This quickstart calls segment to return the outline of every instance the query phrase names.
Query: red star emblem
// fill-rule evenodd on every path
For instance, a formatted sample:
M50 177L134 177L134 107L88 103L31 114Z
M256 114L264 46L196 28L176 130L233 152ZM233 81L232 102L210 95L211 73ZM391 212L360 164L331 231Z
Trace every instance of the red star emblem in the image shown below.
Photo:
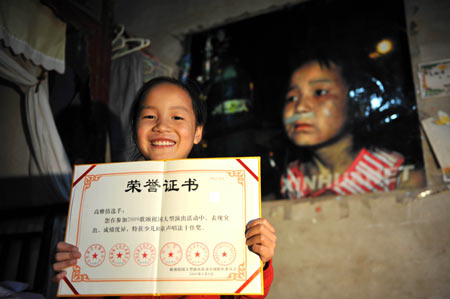
M94 259L96 259L98 255L96 254L98 253L94 253L93 256Z
M121 258L122 254L122 253L119 252L117 255L118 258Z
M223 257L226 257L227 255L226 251L225 253L224 251L222 254Z
M199 251L198 253L197 251L195 254L196 257L199 257L200 255Z
M144 252L142 256L143 256L144 260L147 256L147 253Z
M169 254L169 257L173 257L173 253L171 251Z

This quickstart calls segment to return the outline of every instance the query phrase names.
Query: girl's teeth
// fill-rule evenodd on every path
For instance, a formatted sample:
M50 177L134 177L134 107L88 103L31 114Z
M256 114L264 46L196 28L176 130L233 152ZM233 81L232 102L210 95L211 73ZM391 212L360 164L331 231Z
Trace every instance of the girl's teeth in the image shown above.
M174 143L176 142L168 141L152 141L152 145L159 146L168 146L176 144Z

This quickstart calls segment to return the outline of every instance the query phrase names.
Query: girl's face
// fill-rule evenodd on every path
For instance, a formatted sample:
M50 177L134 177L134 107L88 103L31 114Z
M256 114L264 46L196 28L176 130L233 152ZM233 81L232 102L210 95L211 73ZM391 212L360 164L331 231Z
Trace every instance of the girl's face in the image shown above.
M180 159L187 158L194 144L198 144L201 140L203 126L196 126L196 120L192 105L192 100L188 93L183 89L171 83L161 83L150 90L141 104L141 109L137 121L137 144L140 151L146 159L153 160Z
M319 62L314 61L302 66L295 71L292 75L284 109L283 116L286 131L290 139L296 144L300 146L313 146L322 144L337 136L342 131L347 120L347 97L348 89L341 75L338 67L331 63L330 68L320 66Z

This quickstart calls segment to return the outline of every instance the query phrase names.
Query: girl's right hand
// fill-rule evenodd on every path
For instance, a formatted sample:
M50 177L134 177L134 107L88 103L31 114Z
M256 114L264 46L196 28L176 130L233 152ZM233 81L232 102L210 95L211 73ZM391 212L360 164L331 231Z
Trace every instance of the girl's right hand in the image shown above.
M57 282L64 278L67 273L64 269L76 264L78 259L81 257L81 254L76 246L70 244L65 242L59 242L56 247L55 261L53 264L53 270L58 273L53 277L53 282Z

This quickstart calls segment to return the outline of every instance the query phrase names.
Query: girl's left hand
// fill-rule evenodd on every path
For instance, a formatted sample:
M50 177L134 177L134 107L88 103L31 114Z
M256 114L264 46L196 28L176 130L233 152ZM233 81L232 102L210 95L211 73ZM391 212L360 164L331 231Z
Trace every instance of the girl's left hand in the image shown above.
M259 218L250 222L247 226L245 235L246 237L246 243L250 250L260 256L261 260L265 263L271 260L274 255L276 245L276 241L275 228L271 225L267 219L263 218Z

